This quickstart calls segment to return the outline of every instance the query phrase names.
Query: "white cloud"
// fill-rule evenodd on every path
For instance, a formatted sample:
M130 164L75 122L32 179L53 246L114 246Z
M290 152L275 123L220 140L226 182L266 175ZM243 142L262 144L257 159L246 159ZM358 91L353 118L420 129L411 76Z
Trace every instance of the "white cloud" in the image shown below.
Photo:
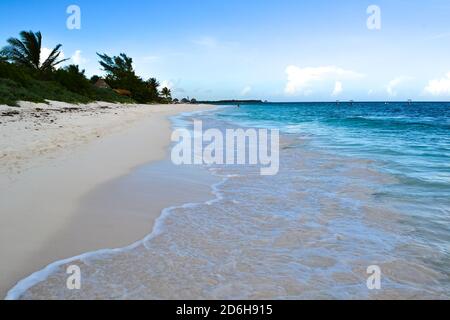
M40 58L41 64L46 61L46 60L50 55L52 51L53 50L45 47L42 47L41 50L40 54ZM65 57L64 53L61 49L61 52L58 58L58 61L64 59ZM62 65L57 65L56 67L58 70L61 66Z
M448 72L444 78L438 79L430 80L428 84L425 88L424 91L429 94L436 96L445 95L449 95L450 97L450 72Z
M157 60L159 60L160 57L158 56L146 56L142 58L143 62L148 63L153 62Z
M411 77L401 76L390 81L387 86L386 89L389 96L395 97L397 94L397 87L403 83L413 79Z
M334 89L332 93L332 96L337 96L343 92L343 86L342 82L338 81L336 81Z
M248 95L251 92L252 88L251 86L247 86L243 88L241 92L241 95L244 96Z
M357 79L363 77L364 75L351 70L347 70L334 66L312 67L301 68L291 65L286 68L286 72L288 77L288 81L284 92L290 95L299 93L307 95L312 92L313 85L323 85L323 81L338 81L346 79Z
M82 51L80 50L76 50L74 54L71 58L72 62L77 65L82 65L88 62L88 60L83 57L82 56Z
M165 81L162 81L159 88L161 89L166 87L171 90L174 88L174 83L172 81L168 80L163 80Z
M229 41L225 41L211 36L204 36L193 40L191 42L206 49L214 50L221 49L223 50L236 48L237 45L238 47L238 42Z
M374 90L372 89L371 88L368 92L368 94L369 96L374 94Z
M193 43L194 43L201 46L209 48L214 48L218 46L218 41L214 38L212 37L207 36L194 40Z
M177 93L179 94L183 94L187 91L185 89L180 86L182 81L181 79L176 79L174 80L165 80L161 82L159 88L158 86L158 90L162 90L165 86L166 87L171 90L173 94Z

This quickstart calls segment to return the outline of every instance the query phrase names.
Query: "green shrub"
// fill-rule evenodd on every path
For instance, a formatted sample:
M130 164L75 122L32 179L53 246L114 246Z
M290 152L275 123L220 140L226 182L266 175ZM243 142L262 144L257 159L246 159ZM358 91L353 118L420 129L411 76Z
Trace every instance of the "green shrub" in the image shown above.
M113 102L123 103L127 103L131 104L136 102L132 99L127 97L121 96L116 93L111 89L105 89L94 87L93 88L93 93L91 97L93 101L101 101L115 103Z
M43 99L38 99L40 98L31 94L20 84L12 80L8 79L4 79L0 78L0 105L6 105L15 106L18 100L27 100L35 102L43 102Z
M92 86L88 79L85 77L84 70L80 71L78 65L70 65L66 67L58 70L54 72L53 79L60 84L70 91L88 97L92 95L93 91Z
M62 101L70 103L86 103L91 101L91 99L87 97L69 91L56 82L33 80L29 81L26 86L21 85L21 84L10 79L0 79L0 104L5 104L13 106L19 101L44 102L48 100Z
M15 82L19 83L24 86L32 80L35 75L33 71L27 68L13 64L8 63L6 62L0 61L0 78L13 80Z

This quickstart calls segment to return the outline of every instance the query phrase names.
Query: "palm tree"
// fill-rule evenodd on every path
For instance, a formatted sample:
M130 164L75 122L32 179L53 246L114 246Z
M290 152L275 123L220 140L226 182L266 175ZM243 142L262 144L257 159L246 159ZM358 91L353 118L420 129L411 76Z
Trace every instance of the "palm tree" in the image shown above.
M105 72L112 77L119 78L126 74L135 74L133 67L133 58L129 57L124 53L120 53L119 56L115 56L111 57L106 54L102 54L96 53L101 60L99 62Z
M11 38L7 40L8 44L1 52L7 59L17 64L21 65L44 72L54 69L57 65L70 59L57 60L61 54L60 48L63 46L59 43L51 52L47 59L41 63L42 40L42 36L40 32L26 31L22 31L20 34L20 39L16 38Z
M156 101L159 99L159 95L158 88L160 85L156 78L150 78L146 83L148 89L150 93L150 96L151 100Z
M161 92L163 96L167 99L170 99L171 97L171 90L169 88L165 87L164 87Z
M149 88L153 88L157 89L160 85L160 84L156 78L150 78L147 82L147 84Z

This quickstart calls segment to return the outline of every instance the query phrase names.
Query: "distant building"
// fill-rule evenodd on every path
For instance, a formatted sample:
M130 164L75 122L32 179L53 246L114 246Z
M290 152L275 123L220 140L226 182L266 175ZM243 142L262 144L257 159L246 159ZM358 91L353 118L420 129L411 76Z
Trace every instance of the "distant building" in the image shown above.
M107 84L105 80L101 78L99 78L95 84L95 85L97 88L106 89L111 89L111 87Z

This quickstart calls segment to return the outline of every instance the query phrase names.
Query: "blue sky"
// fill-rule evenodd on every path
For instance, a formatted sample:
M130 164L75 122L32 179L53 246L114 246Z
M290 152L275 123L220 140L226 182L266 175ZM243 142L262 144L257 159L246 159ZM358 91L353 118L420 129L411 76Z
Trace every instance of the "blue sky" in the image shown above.
M5 45L8 37L17 35L22 30L42 31L44 38L44 46L49 48L61 42L65 57L71 57L85 69L88 75L101 74L95 52L103 52L114 55L124 51L134 58L136 72L144 78L155 77L171 87L176 97L190 96L200 99L251 98L276 101L381 100L450 100L450 0L347 0L343 1L327 0L304 1L296 0L135 0L128 1L104 0L1 0L0 5L0 46ZM81 8L81 30L66 29L67 7L74 4ZM373 4L381 9L381 30L369 30L366 23L369 16L366 9Z

